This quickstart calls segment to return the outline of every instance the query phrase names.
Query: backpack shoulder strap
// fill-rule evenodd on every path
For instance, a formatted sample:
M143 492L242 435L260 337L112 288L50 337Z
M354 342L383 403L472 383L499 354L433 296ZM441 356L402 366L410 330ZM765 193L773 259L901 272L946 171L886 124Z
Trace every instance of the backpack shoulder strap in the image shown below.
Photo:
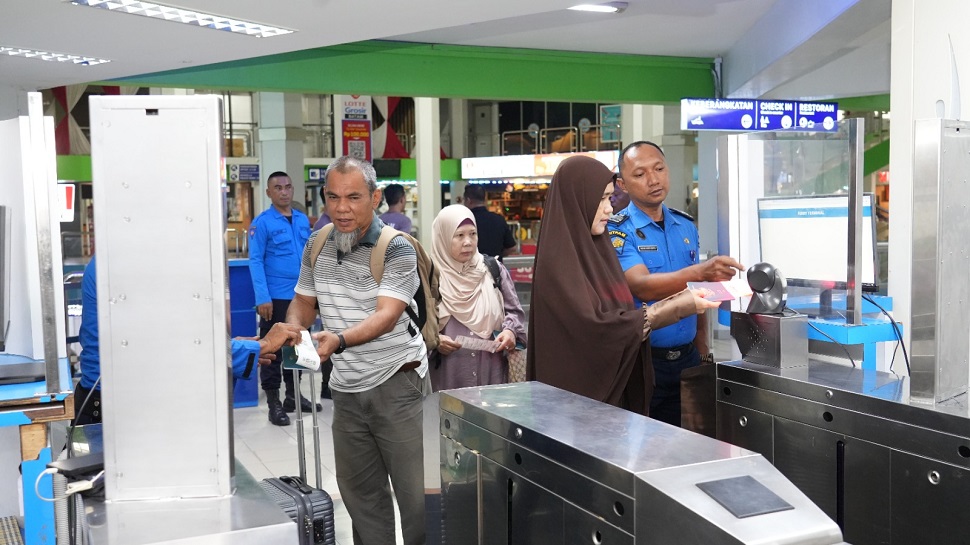
M501 289L502 283L502 278L501 273L497 259L492 256L483 254L483 260L493 279L493 283L495 288Z
M370 267L372 276L379 285L383 276L385 255L390 242L395 237L399 235L403 235L403 233L389 226L385 225L382 229L379 237L372 250L370 262Z
M325 244L330 234L334 227L332 223L324 226L318 231L312 247L311 246L310 263L311 270L315 267L315 263Z

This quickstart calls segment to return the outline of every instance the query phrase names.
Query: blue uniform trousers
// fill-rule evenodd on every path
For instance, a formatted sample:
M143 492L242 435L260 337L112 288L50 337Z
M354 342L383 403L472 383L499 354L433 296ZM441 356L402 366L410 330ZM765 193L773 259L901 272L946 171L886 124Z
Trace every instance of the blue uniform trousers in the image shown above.
M693 343L679 347L674 347L674 351L679 349L680 354L671 360L667 358L671 349L652 348L652 358L655 376L655 387L650 406L650 417L680 427L681 425L681 405L680 384L681 372L685 369L696 366L700 364L700 354Z

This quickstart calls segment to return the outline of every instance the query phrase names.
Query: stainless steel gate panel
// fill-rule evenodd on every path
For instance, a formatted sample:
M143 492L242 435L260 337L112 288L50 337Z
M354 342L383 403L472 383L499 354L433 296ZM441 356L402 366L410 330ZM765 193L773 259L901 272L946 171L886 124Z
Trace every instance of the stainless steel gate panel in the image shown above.
M774 465L832 519L837 520L837 462L837 444L844 436L833 432L779 418L774 422Z
M687 545L706 543L790 543L829 544L842 543L839 528L761 456L755 453L536 382L444 391L440 393L443 491L453 482L471 480L450 466L468 457L465 450L479 456L478 525L481 529L481 540L451 540L447 531L445 543L525 544L672 543ZM701 491L701 482L738 478L792 508L782 512L762 511L734 515L723 502ZM468 501L469 493L458 497L450 492L442 498L446 529L455 524L449 517L468 517L468 505L455 506L453 502Z
M486 459L492 460L509 471L512 475L524 477L560 497L570 498L579 507L616 526L633 533L634 521L629 514L632 510L633 501L632 494L626 494L577 472L562 464L555 456L547 457L465 421L451 417L442 416L442 427L449 426L449 431L462 438L464 446L471 446ZM623 516L624 510L628 516Z
M442 538L445 543L478 543L481 535L478 510L478 496L480 473L480 455L452 440L443 438L440 443L441 455Z
M951 411L943 411L939 408L909 404L907 380L881 372L865 371L834 364L811 362L809 380L790 380L774 368L741 362L728 362L718 367L718 401L756 410L787 419L964 467L970 468L970 422L965 414L961 417L957 406ZM836 376L845 379L841 385L835 380ZM718 437L730 442L730 437ZM896 397L885 395L896 392Z
M731 437L731 443L746 449L757 452L773 463L773 432L772 427L773 417L766 413L730 404L718 402L716 412L717 429L716 437Z
M812 361L806 373L791 377L782 370L741 362L729 362L717 365L719 438L751 448L771 449L776 467L842 527L845 540L854 544L966 543L965 499L970 496L970 417L964 395L930 406L910 401L908 380L884 373ZM759 433L735 424L742 414L757 423ZM750 415L770 415L770 425L762 417ZM765 439L763 430L770 430L770 438Z
M538 543L563 543L564 529L564 503L561 497L541 487L491 460L482 459L482 503L483 543L487 545L530 545Z
M858 540L858 545L866 543L887 544L891 542L891 498L892 452L889 448L869 442L847 437L845 441L844 498L842 504L843 514L835 518L842 523L844 536L865 536L866 541Z
M720 545L752 543L793 544L830 544L843 542L838 527L822 514L816 506L763 457L756 457L723 460L692 466L658 470L642 475L637 492L637 522L648 531L649 539L643 542L658 545L681 545L687 543L716 543ZM766 515L738 518L732 515L695 485L698 483L745 475L751 475L794 508ZM675 521L690 521L678 525Z
M447 414L442 414L442 435L454 438L461 420L544 456L589 479L628 495L633 496L636 473L681 464L686 465L730 457L751 456L751 452L601 403L537 382L527 382L483 388L469 388L443 392L440 398L441 410L458 418L449 419ZM470 442L460 441L468 447L486 453L487 449ZM676 450L669 447L673 443L677 444Z
M967 520L967 500L970 496L970 471L949 465L898 452L892 452L892 525L893 543L966 544L970 538Z
M775 437L775 466L829 516L843 527L846 537L855 536L852 542L861 545L868 543L888 543L890 538L890 448L780 418L774 423Z
M568 545L587 545L591 544L631 545L635 543L633 535L607 523L600 518L593 515L568 502L564 502L564 537L563 544Z

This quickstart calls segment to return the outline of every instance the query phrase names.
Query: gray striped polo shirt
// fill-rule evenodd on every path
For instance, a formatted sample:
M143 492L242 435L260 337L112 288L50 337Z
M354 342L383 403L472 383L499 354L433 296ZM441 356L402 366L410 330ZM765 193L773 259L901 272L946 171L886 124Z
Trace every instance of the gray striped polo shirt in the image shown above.
M413 296L419 285L415 249L401 237L394 238L389 245L385 257L385 268L380 286L370 273L371 251L384 224L375 216L370 228L349 254L341 255L339 262L332 232L321 252L310 276L310 250L319 231L312 234L305 247L296 292L305 296L316 297L324 326L327 330L339 333L361 322L375 311L378 297L390 297L407 302L417 312ZM428 368L425 343L418 327L413 328L417 333L414 337L408 332L409 316L403 311L392 330L364 344L347 348L344 352L331 356L334 366L330 383L332 389L343 392L362 392L377 386L392 376L400 366L408 362L421 361L417 371L424 378Z

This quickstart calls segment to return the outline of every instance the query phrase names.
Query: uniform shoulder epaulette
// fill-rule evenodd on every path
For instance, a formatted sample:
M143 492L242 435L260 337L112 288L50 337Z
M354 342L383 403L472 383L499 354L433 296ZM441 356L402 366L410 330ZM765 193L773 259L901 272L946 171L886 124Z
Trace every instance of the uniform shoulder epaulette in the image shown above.
M612 225L619 225L626 221L629 217L628 213L624 210L612 215L608 220L608 223Z
M694 222L695 218L689 214L676 208L668 207L668 210L681 216L682 216L692 222Z

